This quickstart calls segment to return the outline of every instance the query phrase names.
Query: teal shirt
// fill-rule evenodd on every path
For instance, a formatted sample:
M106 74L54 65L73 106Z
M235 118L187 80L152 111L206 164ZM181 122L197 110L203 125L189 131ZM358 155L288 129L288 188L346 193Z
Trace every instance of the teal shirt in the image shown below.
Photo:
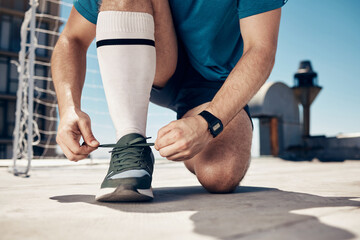
M243 41L240 30L239 19L280 8L285 4L287 0L169 0L170 5L177 34L183 43L191 64L205 79L216 81L224 81L241 57L243 52ZM96 24L100 0L74 0L74 6L79 13L89 21Z

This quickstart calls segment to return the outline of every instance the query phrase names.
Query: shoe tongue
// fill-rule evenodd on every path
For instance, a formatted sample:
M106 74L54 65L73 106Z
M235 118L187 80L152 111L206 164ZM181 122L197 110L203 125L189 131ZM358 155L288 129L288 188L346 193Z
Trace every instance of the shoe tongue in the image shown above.
M140 142L146 142L146 140L142 135L135 133L130 133L132 134L128 134L122 137L118 140L117 145L125 145L130 142L137 138L141 138L144 140Z

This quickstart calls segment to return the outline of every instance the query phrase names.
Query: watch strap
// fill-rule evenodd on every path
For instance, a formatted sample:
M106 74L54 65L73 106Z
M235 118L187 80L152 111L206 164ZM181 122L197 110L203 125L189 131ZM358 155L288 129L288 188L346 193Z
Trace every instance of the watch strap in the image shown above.
M201 116L208 122L208 128L213 137L215 137L221 133L223 129L223 125L220 119L219 119L209 112L205 110L198 114Z

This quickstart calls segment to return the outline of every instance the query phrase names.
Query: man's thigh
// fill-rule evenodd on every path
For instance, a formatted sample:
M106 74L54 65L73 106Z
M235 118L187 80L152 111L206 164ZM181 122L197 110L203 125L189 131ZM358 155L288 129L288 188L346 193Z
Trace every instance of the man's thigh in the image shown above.
M205 148L205 149L191 159L184 162L186 167L197 176L200 183L210 192L231 192L236 188L245 175L250 163L251 154L252 132L252 124L249 116L244 109L224 128L222 133L211 141ZM188 111L183 117L189 117L197 114L204 110L209 103L205 103Z
M156 72L154 81L153 85L160 87L164 87L167 82L171 77L174 73L177 65L177 52L178 54L176 35L173 23L171 11L169 5L168 0L151 0L153 9L154 20L155 24L155 36L156 58Z

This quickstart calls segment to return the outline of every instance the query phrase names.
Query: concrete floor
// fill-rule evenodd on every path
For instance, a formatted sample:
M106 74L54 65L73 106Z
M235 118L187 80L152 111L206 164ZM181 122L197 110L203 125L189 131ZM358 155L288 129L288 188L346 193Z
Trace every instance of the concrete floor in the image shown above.
M163 160L156 164L153 185L156 199L150 203L118 203L109 204L95 202L94 196L107 169L105 164L89 165L85 162L78 164L63 161L43 162L35 162L30 178L13 177L5 167L0 168L0 239L111 239L295 239L360 239L360 161L347 161L343 163L289 162L273 158L253 159L251 167L240 188L234 194L220 195L212 195L203 190L193 175L187 172L181 163L171 163Z

